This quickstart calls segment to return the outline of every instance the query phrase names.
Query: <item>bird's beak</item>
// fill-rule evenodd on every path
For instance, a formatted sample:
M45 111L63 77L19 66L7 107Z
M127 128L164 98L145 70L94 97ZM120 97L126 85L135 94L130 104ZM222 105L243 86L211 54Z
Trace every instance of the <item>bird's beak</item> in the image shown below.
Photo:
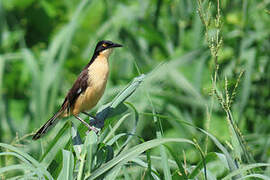
M110 48L123 47L123 45L115 43L114 42L111 46L110 44Z

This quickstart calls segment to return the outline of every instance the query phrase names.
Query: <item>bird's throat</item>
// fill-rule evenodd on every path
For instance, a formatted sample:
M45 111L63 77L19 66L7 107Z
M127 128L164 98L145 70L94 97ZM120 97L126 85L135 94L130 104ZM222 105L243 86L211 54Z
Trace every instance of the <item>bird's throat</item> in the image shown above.
M107 59L108 59L111 54L113 51L113 49L111 48L109 49L107 49L101 52L100 52L99 56L103 57Z

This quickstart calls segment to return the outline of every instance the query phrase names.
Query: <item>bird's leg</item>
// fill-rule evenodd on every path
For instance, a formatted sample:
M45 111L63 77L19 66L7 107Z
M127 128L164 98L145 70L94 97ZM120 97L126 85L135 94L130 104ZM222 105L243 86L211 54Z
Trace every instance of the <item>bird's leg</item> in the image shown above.
M96 134L100 131L94 127L89 125L88 123L83 120L78 116L77 115L73 115L73 116L83 123L89 130L93 130Z
M94 116L84 111L82 113L94 119L95 120L97 120L96 116Z

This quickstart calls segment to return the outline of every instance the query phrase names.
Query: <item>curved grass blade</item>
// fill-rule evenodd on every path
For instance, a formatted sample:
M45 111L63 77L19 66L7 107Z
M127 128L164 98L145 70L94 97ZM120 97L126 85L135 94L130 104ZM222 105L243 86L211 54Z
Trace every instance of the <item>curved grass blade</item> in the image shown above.
M49 179L53 179L51 175L46 169L43 165L44 164L40 163L32 157L26 153L13 146L7 144L1 143L0 142L0 147L2 147L10 150L15 152L19 154L30 162L43 174Z
M177 164L174 160L168 159L169 165L173 168L177 168ZM160 162L161 161L161 157L157 156L151 155L151 161ZM147 156L145 155L139 155L138 157L144 160L147 160ZM162 167L160 166L162 165L155 163L157 167L158 164L158 167Z
M228 165L230 169L230 171L234 171L237 170L237 167L234 162L232 158L227 150L216 138L217 137L215 137L211 134L202 129L198 128L198 129L204 133L209 136L219 149L222 151L226 158Z
M164 145L161 145L160 148L160 154L162 159L161 161L163 168L164 176L165 180L171 180L172 178L172 177L169 165L168 164L168 158L165 149ZM156 127L156 135L158 139L161 139L162 137L162 126L160 120L155 116L156 112L150 96L148 92L147 91L147 96L152 108L153 119Z
M47 149L46 153L44 153L43 157L41 162L47 169L59 151L63 148L64 148L68 141L69 141L70 137L67 130L70 125L68 124L71 124L67 121L61 129L56 136L52 141Z
M26 164L18 164L16 165L12 165L0 168L0 174L2 174L8 171L21 170L35 172L35 174L36 174L41 178L42 176L43 180L45 178L42 173L41 174L38 168L34 168L33 166L30 166Z
M110 139L106 144L111 146L118 140L122 137L130 135L127 133L121 133L116 135L111 139Z
M155 147L165 143L172 142L186 143L194 145L195 144L191 141L187 139L179 138L168 138L164 139L159 139L151 140L147 142L140 144L125 151L120 154L116 157L114 158L110 161L106 163L98 169L91 174L92 175L86 178L90 179L94 179L106 172L113 167L119 163L125 163L130 160L136 157L140 154L147 150Z
M103 141L105 143L113 136L115 132L122 123L130 114L131 113L129 113L125 114L122 118L121 116L121 119L117 121L117 122L110 131L108 135L107 135Z
M117 176L119 173L121 169L123 164L121 163L119 164L110 170L111 171L107 174L106 175L104 178L104 180L113 180L117 178Z
M257 178L265 180L269 180L270 179L269 176L267 176L260 174L251 174L246 176L245 176L239 179L239 180L246 179L253 179L253 178L257 179Z
M91 120L91 125L94 125L99 128L102 127L103 127L105 119L122 103L130 96L131 96L143 81L145 77L145 75L143 74L133 79L133 81L119 93L117 95L111 102L107 104L100 107L98 111L96 117L102 122L97 122L92 119Z
M128 143L129 143L133 136L131 135L135 134L136 131L139 118L139 116L138 112L135 107L136 106L134 106L130 103L126 102L126 104L128 104L132 109L134 113L134 124L133 128L129 134L130 134L127 139L119 149L117 154L118 154L126 148Z
M12 152L2 152L1 154L0 152L0 156L7 156L8 155L16 157L22 161L23 162L29 165L31 165L31 163L22 156L20 154Z
M114 98L112 102L111 107L114 108L120 104L121 103L125 101L129 96L135 92L135 91L143 81L144 80L146 76L143 74L142 74L139 76L134 78L132 82L123 90Z
M146 163L142 160L139 158L135 158L130 161L132 161L141 166L145 168L148 168L149 167L147 163ZM153 179L154 177L154 180L160 180L160 178L155 174L157 174L157 170L153 167L151 167L151 175Z
M28 173L26 174L17 176L7 179L10 180L23 180L28 179L26 180L30 179L34 179L32 180L36 179L39 180L38 177L35 177L36 173Z
M204 163L207 164L207 163L217 159L219 157L215 154L217 153L210 153L206 155L197 165L193 171L189 174L188 179L194 179L198 174L199 176L199 174L202 169L203 167L204 169Z
M242 167L232 172L222 179L224 180L228 180L235 176L236 176L247 171L248 170L260 167L269 166L270 166L270 163L257 163L253 164L250 164ZM242 176L241 178L243 178Z
M168 146L164 145L169 151L176 163L181 174L183 179L188 179L188 178L185 171L184 167L183 167L181 162L180 161L178 157L177 159L177 156L173 150Z

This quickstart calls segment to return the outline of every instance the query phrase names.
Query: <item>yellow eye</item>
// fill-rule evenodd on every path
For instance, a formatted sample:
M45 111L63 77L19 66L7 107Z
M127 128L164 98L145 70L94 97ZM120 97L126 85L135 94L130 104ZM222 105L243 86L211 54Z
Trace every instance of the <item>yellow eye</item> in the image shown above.
M101 45L106 48L107 46L108 45L104 43L104 44Z

